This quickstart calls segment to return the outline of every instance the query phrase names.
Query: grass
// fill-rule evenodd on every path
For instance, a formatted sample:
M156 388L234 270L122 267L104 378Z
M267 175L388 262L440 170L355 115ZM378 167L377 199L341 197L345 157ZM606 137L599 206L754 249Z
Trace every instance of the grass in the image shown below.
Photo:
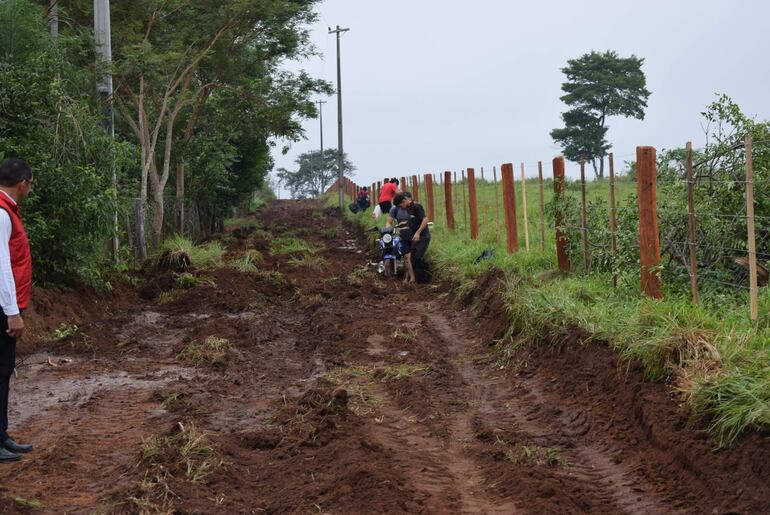
M545 240L540 235L539 184L537 180L526 180L530 250L526 251L520 181L516 180L520 252L506 254L504 225L497 223L495 188L490 182L477 181L480 228L480 237L477 241L470 240L462 209L462 190L457 186L454 197L461 200L455 209L456 231L446 228L442 186L434 187L436 211L428 257L438 278L452 283L456 298L466 298L476 285L476 280L494 267L503 271L505 281L502 286L510 325L508 333L499 343L500 363L504 365L519 346L540 344L562 334L564 328L580 328L589 333L592 339L608 342L626 362L639 359L649 380L669 379L689 407L694 420L705 420L717 446L728 446L745 430L770 430L770 288L760 289L760 321L749 320L747 299L731 293L701 292L701 305L693 306L688 292L666 284L663 300L647 299L641 293L638 270L623 270L620 275L617 288L612 288L610 274L574 272L568 275L556 273L554 223L546 216ZM587 186L587 200L608 198L608 182L589 182ZM617 182L617 199L624 199L635 191L636 183L626 180ZM346 211L346 216L363 229L372 226L370 214L354 215ZM546 204L552 200L552 183L546 180L544 190ZM567 181L567 195L578 195L578 183ZM491 258L479 259L485 250L492 250ZM331 206L337 198L328 201Z
M428 371L429 367L419 364L397 364L395 365L369 366L358 366L344 367L326 373L325 378L332 383L339 384L352 379L359 379L363 378L368 379L378 378L386 382L412 377L419 372Z
M271 243L271 253L275 255L293 255L304 254L310 256L314 255L317 250L304 240L294 236L283 236L285 237L274 238Z
M394 331L393 338L401 341L405 343L412 343L416 342L419 336L419 329L416 327L399 327Z
M140 464L145 466L145 473L139 488L139 495L130 496L126 501L145 512L166 512L170 498L177 496L170 487L175 480L182 480L198 484L205 482L209 475L224 463L217 458L215 450L211 445L207 436L192 422L186 424L179 421L170 435L155 435L142 442Z
M263 262L264 258L260 252L251 248L245 252L238 258L230 262L229 266L243 273L253 273L258 271L257 265Z
M28 508L36 509L40 509L44 508L44 503L38 500L34 499L28 499L19 496L15 496L11 498L17 505Z
M201 245L196 245L190 240L179 235L175 235L167 239L161 247L159 259L163 261L173 269L178 270L183 270L187 267L184 265L186 257L190 265L198 269L209 268L217 268L222 266L223 262L222 260L225 250L220 242L214 241Z
M522 464L531 465L543 465L553 467L562 466L566 466L567 462L565 458L552 448L546 448L535 445L527 445L517 442L513 447L506 450L505 455L507 460L516 465Z
M231 347L229 340L213 336L209 336L202 343L196 340L191 342L183 348L177 356L177 360L190 362L197 364L209 363L210 364L222 364L226 362L228 352Z

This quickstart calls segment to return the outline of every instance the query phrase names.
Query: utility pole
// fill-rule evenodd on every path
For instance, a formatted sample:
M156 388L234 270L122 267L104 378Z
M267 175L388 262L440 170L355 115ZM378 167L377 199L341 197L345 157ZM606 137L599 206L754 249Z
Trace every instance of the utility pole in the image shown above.
M52 38L56 41L59 35L59 25L58 4L58 0L50 0L49 15L49 26Z
M341 29L338 24L333 31L329 26L329 34L336 34L337 52L337 76L338 118L338 164L339 204L340 210L344 210L344 170L343 133L342 110L341 77L340 42L340 34L351 30L348 28Z
M97 55L101 65L107 68L111 65L111 38L110 5L109 0L94 0L94 32ZM97 91L107 107L107 116L105 122L105 131L114 139L115 134L114 109L112 96L113 92L113 82L111 72L106 70L97 83ZM118 227L118 213L116 208L113 218L113 239L112 243L113 257L118 260L119 242L117 233ZM112 163L112 188L117 192L117 180L115 167Z
M321 167L321 171L322 183L324 188L326 187L325 178L325 161L324 156L323 133L323 124L322 107L327 101L322 100L318 100L317 102L319 106L320 135L320 151Z

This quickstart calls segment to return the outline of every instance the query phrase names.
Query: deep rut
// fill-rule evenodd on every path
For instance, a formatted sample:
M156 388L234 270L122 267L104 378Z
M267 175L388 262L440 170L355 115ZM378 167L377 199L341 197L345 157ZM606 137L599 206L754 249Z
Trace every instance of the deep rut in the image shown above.
M14 391L16 429L38 447L17 466L0 470L4 499L18 497L41 502L43 512L143 512L226 513L621 513L764 512L769 451L752 461L752 453L718 456L698 433L681 426L662 389L618 372L610 349L576 345L552 350L524 349L509 362L499 362L486 325L506 313L493 313L480 321L469 312L457 309L444 289L434 286L409 287L379 278L368 263L366 241L316 202L280 202L270 205L257 225L234 229L228 236L231 260L252 249L264 256L257 271L245 272L227 268L199 272L199 284L185 291L173 288L173 275L149 279L157 294L171 290L171 301L150 300L97 324L101 332L90 335L95 351L68 357L60 345L61 366L47 365L48 350L31 356ZM197 426L213 458L205 478L193 483L172 463L148 469L145 444L151 437L173 435L180 423ZM211 337L230 343L224 360L192 363L179 358L182 349ZM313 260L270 252L273 239L290 237L304 240L315 249ZM738 469L757 482L734 486L730 473ZM164 490L151 490L159 469ZM14 512L17 501L7 501L0 512Z

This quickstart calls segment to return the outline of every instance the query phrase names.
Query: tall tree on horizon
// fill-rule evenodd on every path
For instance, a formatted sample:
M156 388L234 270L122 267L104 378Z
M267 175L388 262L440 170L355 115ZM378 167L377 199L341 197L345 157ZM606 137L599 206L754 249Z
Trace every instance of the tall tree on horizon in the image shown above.
M608 130L607 119L612 116L622 116L643 120L650 92L646 87L646 78L641 68L645 60L634 55L623 59L614 51L599 52L593 51L575 59L569 60L562 70L567 79L561 86L565 94L560 99L571 108L561 115L565 126L551 131L551 137L562 146L565 157L573 162L584 158L590 162L597 178L604 178L604 157L611 146L606 138Z

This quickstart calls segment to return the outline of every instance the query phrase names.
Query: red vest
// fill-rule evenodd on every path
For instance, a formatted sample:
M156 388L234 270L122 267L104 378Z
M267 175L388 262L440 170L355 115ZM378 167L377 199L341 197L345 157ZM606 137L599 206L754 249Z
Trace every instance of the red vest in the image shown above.
M0 209L4 209L8 213L11 220L12 230L9 245L9 250L11 265L16 287L17 304L20 310L26 309L29 305L32 281L32 262L30 249L27 237L19 212L19 207L5 193L0 191Z

